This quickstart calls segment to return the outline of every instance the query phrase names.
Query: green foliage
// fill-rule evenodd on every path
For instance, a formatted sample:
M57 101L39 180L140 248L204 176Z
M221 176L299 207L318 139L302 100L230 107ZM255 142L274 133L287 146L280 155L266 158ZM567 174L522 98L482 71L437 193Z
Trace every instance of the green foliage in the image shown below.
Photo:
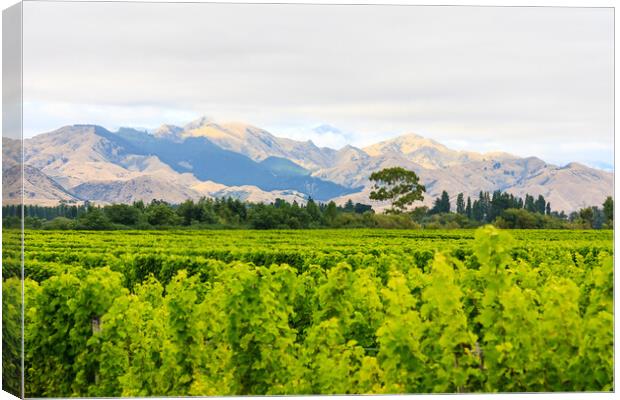
M116 204L112 205L106 206L103 209L105 214L110 221L114 223L121 224L129 226L137 224L139 222L140 214L141 214L138 208L125 204Z
M97 207L91 207L77 219L76 227L77 229L92 230L100 230L111 229L112 225L110 221L101 209Z
M392 200L392 212L400 212L406 210L407 207L417 200L423 200L423 194L426 188L419 183L419 177L413 172L400 167L393 167L374 172L370 175L369 179L374 182L373 191L370 192L369 199L374 200L385 201Z
M566 224L562 221L556 218L538 213L530 212L524 209L517 209L511 208L503 211L500 216L494 220L494 225L503 229L557 229L566 228Z
M385 319L382 325L377 331L378 342L380 349L377 357L384 373L384 380L385 390L389 393L419 393L427 391L422 385L426 374L425 367L428 360L422 349L423 334L425 327L417 309L418 302L410 292L405 276L398 272L394 272L387 285L381 292L386 303L386 312Z
M407 214L375 214L369 217L369 219L373 225L364 225L385 229L391 229L395 228L404 229L420 229L421 225L413 220L412 216Z
M22 378L21 359L22 343L22 335L21 331L22 321L22 288L20 279L12 277L3 281L2 288L2 374L3 382L2 389L18 397L21 397L22 390L21 386Z
M78 232L30 231L26 238L26 397L191 396L316 394L574 391L613 391L613 245L610 231L501 231L489 225L475 231L320 230L316 231L158 231ZM5 276L3 290L4 340L16 340L18 325L6 318L14 317L20 279ZM3 237L5 262L19 254L19 246L8 231Z
M589 208L584 208L579 211L579 217L582 222L583 222L584 226L584 228L589 229L593 228L594 218L594 212L592 208L588 207Z
M456 205L456 213L461 215L465 215L466 213L466 207L463 193L459 193L457 196Z
M613 227L614 213L614 202L612 197L608 196L603 204L603 212L605 216L605 221L608 227L611 228Z
M96 384L97 362L90 347L91 339L96 333L95 327L108 310L114 299L127 293L121 284L121 275L105 267L87 271L78 267L71 273L64 273L45 280L39 287L33 284L27 300L28 328L25 335L26 349L26 361L29 366L27 373L28 391L48 397L83 396L89 394L89 387Z
M13 217L13 218L22 216L34 218L45 220L50 220L59 217L63 217L71 219L75 219L85 212L88 208L86 204L80 205L72 205L62 200L55 206L23 205L19 204L4 205L2 208L3 219Z
M613 227L613 199L608 198L601 208L594 206L585 208L573 213L568 217L562 212L552 211L550 203L540 196L535 201L533 196L526 195L526 200L498 190L491 193L482 191L472 205L470 196L465 204L463 193L457 195L455 212L451 212L450 195L444 190L436 200L432 209L422 206L405 212L409 203L404 204L404 199L414 192L399 195L403 203L393 200L403 207L394 206L383 213L375 213L371 205L355 203L350 199L340 206L333 201L319 204L310 198L305 205L277 199L271 204L244 202L237 199L228 198L189 200L177 205L154 200L146 206L142 201L130 205L118 204L102 206L69 206L62 203L56 207L24 206L24 227L29 229L80 230L166 229L179 228L196 230L217 229L305 229L338 228L349 229L376 228L415 229L419 228L442 229L475 228L489 222L502 229L608 229ZM414 180L407 170L402 174L407 178L400 182L389 169L390 174L384 171L377 172L375 177L385 175L391 184L379 181L375 185L375 195L386 196L415 186L415 190L422 190L423 186L412 184ZM22 207L9 205L3 207L3 221L5 228L20 228ZM403 172L397 169L396 176Z
M447 258L443 254L437 253L433 262L427 285L422 292L422 299L425 303L421 308L421 313L427 325L423 346L430 360L435 360L430 369L434 372L425 378L425 387L432 387L432 392L462 392L468 383L477 381L480 375L478 368L480 364L480 358L475 352L477 337L474 333L472 325L468 320L463 301L464 295L458 283L459 270L464 268L458 262Z
M168 205L161 203L155 203L148 206L145 211L146 218L149 224L156 226L173 226L181 224L181 219Z
M448 229L469 228L478 227L477 223L469 219L464 215L452 213L443 213L439 214L432 214L421 218L420 223L427 229Z
M436 198L434 204L433 208L428 212L432 214L445 213L449 213L451 208L450 203L449 195L446 191L442 191L442 193L440 197Z
M43 229L58 230L66 230L75 229L76 225L75 221L71 219L64 217L57 217L49 221L44 222L42 226Z

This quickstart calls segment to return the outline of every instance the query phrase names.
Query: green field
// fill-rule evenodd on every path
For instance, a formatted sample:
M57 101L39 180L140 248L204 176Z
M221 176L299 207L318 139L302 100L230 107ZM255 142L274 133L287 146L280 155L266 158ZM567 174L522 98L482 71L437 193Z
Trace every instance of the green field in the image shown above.
M26 308L26 397L270 394L420 393L539 391L613 391L613 231L498 231L489 227L474 231L426 230L164 231L116 231L112 232L28 231L25 238ZM15 232L3 232L3 292L6 304L19 293L19 249L15 244ZM5 321L11 321L12 308L3 303Z

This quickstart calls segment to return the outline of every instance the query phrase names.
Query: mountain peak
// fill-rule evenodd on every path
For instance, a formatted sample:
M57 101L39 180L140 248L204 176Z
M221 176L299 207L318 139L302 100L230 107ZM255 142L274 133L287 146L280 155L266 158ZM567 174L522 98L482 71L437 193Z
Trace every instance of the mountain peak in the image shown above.
M420 135L412 132L406 133L395 138L393 140L398 142L405 143L412 143L418 145L429 145L436 146L445 147L444 145L434 140Z
M37 135L43 138L56 137L63 140L68 140L70 137L74 137L76 135L97 135L109 133L109 131L102 127L98 125L90 124L75 124L71 125L67 125L59 128L55 130Z
M427 138L414 132L406 132L396 137L396 139L404 139L408 138L419 139L427 139Z
M386 140L364 148L365 152L372 156L376 156L388 153L399 153L405 155L410 154L425 148L433 149L444 152L449 150L447 147L431 139L429 139L414 133L406 133L406 134L390 139Z
M194 120L185 125L184 128L186 130L190 130L199 128L210 123L214 123L213 119L212 119L207 116L201 116L201 117Z
M95 133L104 132L109 132L103 127L98 125L92 124L73 124L75 125L66 126L59 129L58 131L62 130L79 131L83 131Z
M571 162L567 164L562 168L569 169L588 169L589 167L583 164L576 162Z
M94 129L98 128L102 128L101 126L94 124L75 124L71 125L60 128L61 129L69 127L78 128L90 128Z
M175 125L163 124L152 132L152 135L159 138L164 138L168 137L175 138L179 138L182 132L183 132L183 128Z

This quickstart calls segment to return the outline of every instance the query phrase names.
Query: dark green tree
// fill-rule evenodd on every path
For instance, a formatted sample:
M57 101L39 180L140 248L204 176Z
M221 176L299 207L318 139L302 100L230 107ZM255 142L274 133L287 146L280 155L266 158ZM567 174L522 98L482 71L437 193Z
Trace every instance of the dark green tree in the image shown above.
M140 200L133 202L133 207L134 207L140 210L140 211L144 211L145 210L145 206L144 201Z
M218 222L218 217L214 210L213 203L212 201L207 201L202 204L203 209L201 222L203 222L209 224L214 224Z
M578 214L579 218L584 225L585 229L589 229L593 228L594 218L594 212L591 206L587 208L580 209Z
M191 225L192 221L202 221L203 217L204 209L202 205L198 203L194 203L194 201L190 199L180 204L177 209L177 213L183 220L183 225Z
M603 204L603 212L605 216L605 221L606 223L610 228L613 227L614 209L614 202L612 197L608 196Z
M348 199L344 206L344 211L347 212L354 212L354 204L352 200L350 199Z
M471 211L471 218L477 221L482 222L484 219L484 214L482 201L478 200L474 200Z
M156 226L172 226L177 225L181 223L181 219L175 212L171 207L164 203L152 203L147 207L146 212L147 219L150 224Z
M66 230L75 229L76 225L75 220L70 219L65 217L57 217L53 219L42 224L43 229L59 230Z
M524 209L531 212L535 212L536 211L536 207L534 202L534 198L531 195L527 194L526 195L524 203Z
M324 212L324 215L326 219L329 223L333 223L338 213L337 207L335 203L336 202L330 201L327 206Z
M450 202L448 193L446 191L442 191L442 192L441 196L435 199L433 208L430 210L430 214L450 213Z
M127 204L113 204L113 205L104 206L103 210L105 214L110 221L114 223L121 224L129 226L134 225L138 222L140 215L141 211L137 207L131 206Z
M490 201L488 192L479 191L479 199L474 201L472 207L472 219L481 222L488 222L488 212L490 205Z
M592 206L593 217L592 220L592 228L597 229L602 229L605 223L605 217L604 210L603 210L596 206Z
M546 210L546 202L545 198L541 195L539 195L535 203L535 211L539 213L544 215Z
M513 229L532 229L541 228L543 223L542 221L542 217L536 214L523 209L511 209L504 210L501 217L496 220L497 221L501 220L503 222L497 226L499 227Z
M309 198L306 205L306 210L309 216L311 221L318 224L322 222L322 214L320 208L312 198Z
M445 213L449 213L451 208L449 195L446 191L442 191L441 198L441 212Z
M374 172L371 174L369 179L374 182L373 190L370 193L370 199L381 201L392 201L392 208L387 211L398 213L406 210L408 206L418 200L423 200L423 194L425 191L425 186L419 183L419 178L415 172L407 170L401 167L393 167Z
M90 206L87 212L83 214L79 217L77 227L78 229L97 230L101 230L110 229L111 225L110 221L99 207Z
M371 205L368 205L360 203L356 203L354 207L354 209L355 213L360 214L362 214L366 212L373 212L372 207Z
M272 206L267 205L259 203L253 206L250 210L248 218L250 223L250 226L254 229L274 229L279 227L283 222L280 218L282 214L277 211L277 209Z
M456 203L456 213L464 216L466 208L465 204L464 197L463 193L459 193L457 196Z

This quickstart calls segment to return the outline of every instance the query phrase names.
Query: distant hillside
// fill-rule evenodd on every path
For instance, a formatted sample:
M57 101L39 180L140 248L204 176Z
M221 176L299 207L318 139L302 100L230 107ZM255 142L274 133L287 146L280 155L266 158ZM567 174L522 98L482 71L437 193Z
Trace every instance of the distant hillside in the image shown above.
M27 204L35 204L47 206L52 206L56 205L61 201L65 201L71 203L81 202L82 200L74 194L67 191L63 187L34 167L29 166L25 166L23 173L23 201ZM3 188L6 192L4 199L4 204L20 204L22 200L21 192L22 174L21 168L18 164L3 170L2 176Z
M316 171L312 175L343 184L364 186L363 190L351 196L345 195L334 200L341 205L350 198L354 201L372 204L379 209L385 208L388 204L372 202L367 198L371 189L368 178L373 171L395 166L401 166L417 172L426 188L425 199L423 203L430 206L436 197L444 190L450 194L454 205L458 192L476 199L480 191L489 191L500 190L523 196L527 193L537 196L541 194L558 210L572 211L585 206L600 205L607 196L613 195L613 174L576 163L572 163L561 167L546 163L536 157L522 158L502 152L482 153L454 151L434 141L410 134L364 148L362 153L357 148L355 159L341 158L334 166Z
M277 137L262 129L244 123L216 123L204 117L188 124L183 128L165 128L174 137L199 137L206 138L223 149L242 154L256 161L261 161L269 157L276 157L285 158L308 169L314 169L327 166L332 163L335 150L326 148L319 148L310 141L303 142L295 141L290 139ZM157 132L163 131L162 126ZM177 129L182 130L180 134Z
M105 196L95 188L105 182L107 188L117 190L120 182L129 181L148 174L151 182L161 188L165 187L163 180L188 187L200 181L213 181L229 186L253 186L265 192L288 190L296 191L320 200L327 200L336 196L352 193L355 189L313 177L302 167L286 159L268 158L259 163L241 154L220 148L204 137L188 137L181 141L172 141L166 136L162 137L126 128L113 133L101 127L88 125L74 125L28 139L25 144L25 162L39 169L68 190L78 190L82 195L98 193L97 197L111 200L115 196L111 194ZM163 189L163 197L171 199L178 197ZM144 188L144 185L132 185L134 189ZM124 194L118 201L131 197Z
M401 166L415 171L427 187L424 203L428 205L445 190L454 198L461 192L475 199L480 191L503 190L520 196L541 194L551 202L553 209L569 212L585 206L601 204L607 195L613 195L613 173L575 163L557 167L535 157L521 158L504 152L480 153L453 150L431 139L414 134L407 134L360 149L349 145L339 150L317 147L310 141L303 142L278 137L262 129L241 123L218 123L206 118L201 118L184 126L164 125L150 133L125 127L114 133L95 125L72 125L27 139L24 144L27 182L40 184L41 190L30 190L29 202L42 204L61 199L76 201L129 202L136 200L162 199L175 203L187 198L231 196L254 201L270 202L279 197L302 202L310 197L322 201L334 200L341 204L347 200L374 205L379 210L387 204L372 203L368 198L370 190L369 174L386 167ZM3 154L8 166L16 163L10 152L18 143L3 139Z

